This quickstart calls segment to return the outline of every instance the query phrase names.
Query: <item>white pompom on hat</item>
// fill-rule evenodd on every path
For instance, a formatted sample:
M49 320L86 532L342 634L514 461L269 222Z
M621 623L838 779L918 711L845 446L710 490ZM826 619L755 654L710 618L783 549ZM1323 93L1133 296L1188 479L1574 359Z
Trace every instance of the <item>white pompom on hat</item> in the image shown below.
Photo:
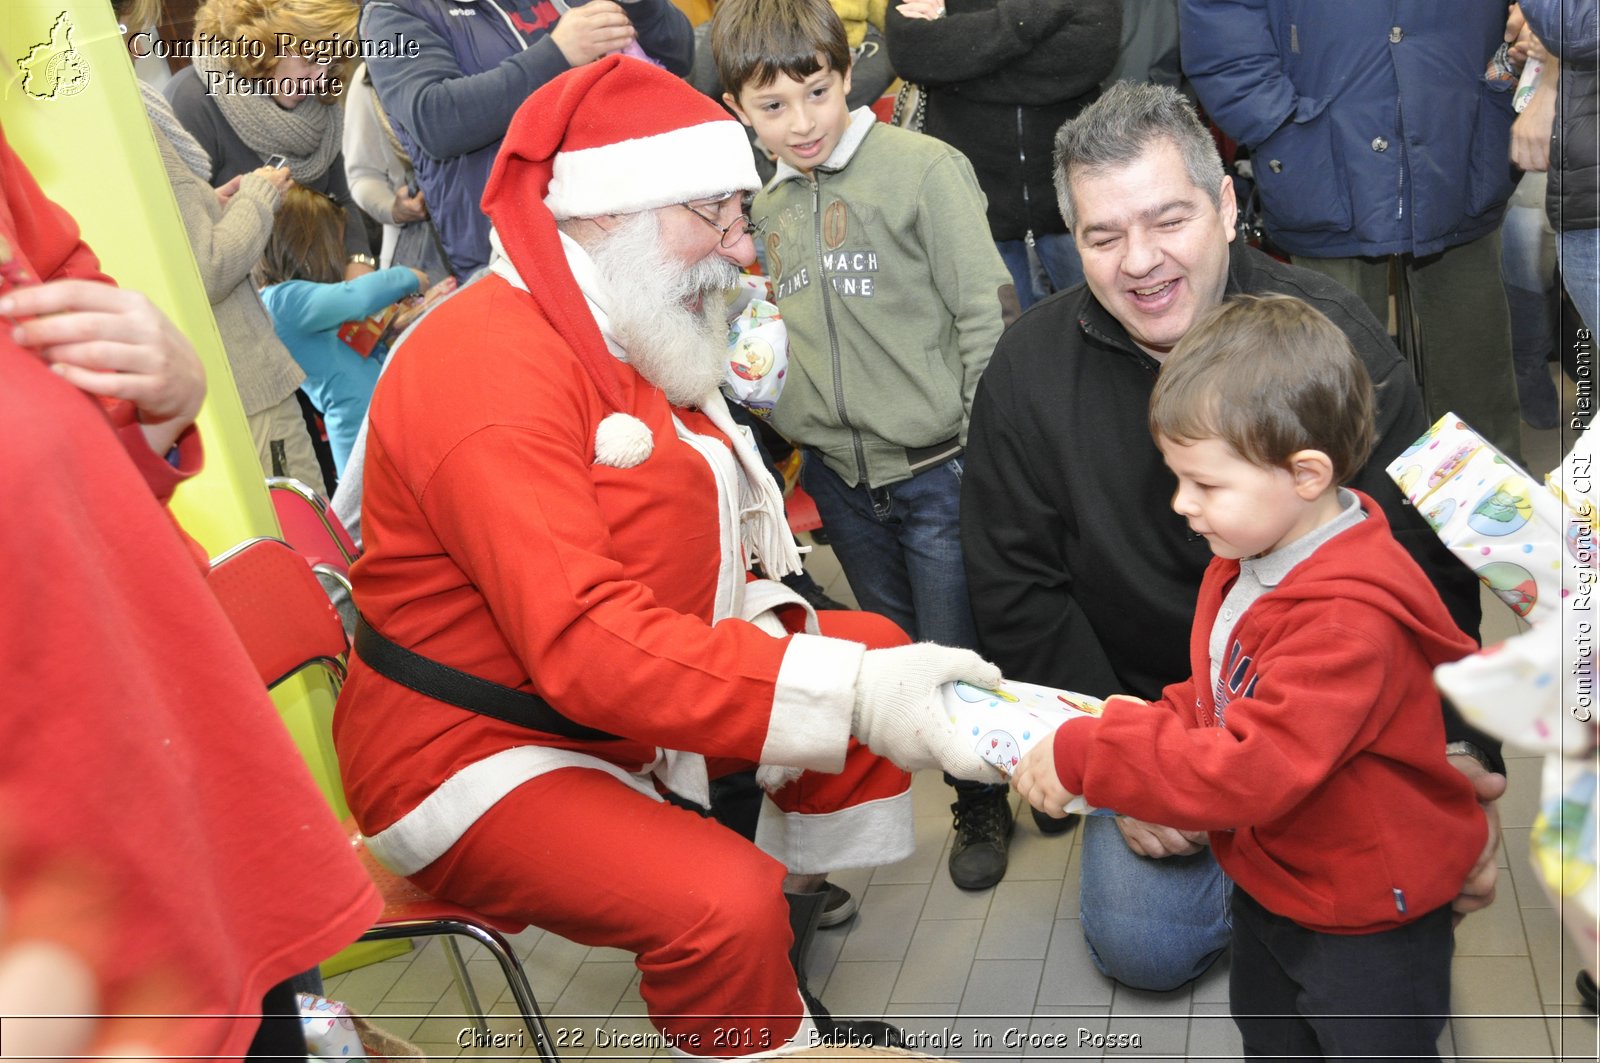
M673 74L642 60L616 54L566 72L531 94L514 115L481 200L508 257L547 319L575 351L604 399L614 410L625 410L618 365L610 354L567 263L556 226L557 219L630 213L760 187L749 143L741 126L721 106Z

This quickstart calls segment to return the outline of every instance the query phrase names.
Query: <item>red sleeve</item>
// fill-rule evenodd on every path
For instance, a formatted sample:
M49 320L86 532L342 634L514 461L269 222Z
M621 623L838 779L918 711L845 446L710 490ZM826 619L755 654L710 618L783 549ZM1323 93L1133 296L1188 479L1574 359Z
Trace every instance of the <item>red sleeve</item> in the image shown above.
M1057 762L1063 785L1097 806L1186 830L1216 830L1249 826L1277 819L1322 784L1376 723L1374 699L1385 687L1393 645L1405 642L1390 621L1373 610L1358 617L1332 603L1298 613L1295 629L1282 635L1258 661L1259 684L1254 696L1237 698L1226 707L1226 726L1200 726L1191 707L1166 702L1188 685L1189 706L1193 704L1192 683L1168 688L1158 706L1110 701L1088 740L1067 751L1076 778L1066 779L1058 737Z
M69 278L90 279L115 284L114 280L102 272L97 257L83 241L77 224L65 210L46 196L25 165L12 149L0 127L0 188L4 201L0 206L10 214L10 221L21 251L42 281Z
M82 238L79 228L69 213L47 197L22 160L14 153L0 126L0 213L0 236L8 229L14 236L17 250L40 280L85 279L115 285L114 279L102 272L97 258ZM179 463L175 466L151 451L138 426L134 406L124 400L101 399L101 405L130 456L159 501L166 503L178 483L198 472L203 458L197 431L191 426L177 441Z
M1108 714L1136 714L1159 713L1174 717L1181 727L1194 727L1194 684L1192 678L1166 687L1159 702L1147 702L1131 696L1114 696L1106 700L1100 716L1070 719L1058 729L1053 737L1055 765L1059 781L1071 793L1083 795L1090 748L1100 726Z

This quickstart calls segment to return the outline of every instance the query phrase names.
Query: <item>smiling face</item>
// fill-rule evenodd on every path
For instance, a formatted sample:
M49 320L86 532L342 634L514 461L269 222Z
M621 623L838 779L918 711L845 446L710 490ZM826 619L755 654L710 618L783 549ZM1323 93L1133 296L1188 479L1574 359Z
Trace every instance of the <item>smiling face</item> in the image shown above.
M1236 559L1268 554L1300 537L1338 513L1337 501L1324 480L1307 481L1295 459L1312 452L1300 452L1291 457L1292 468L1266 468L1244 459L1224 440L1214 437L1185 443L1157 436L1157 444L1166 463L1179 480L1171 505L1174 511L1187 520L1191 529L1205 538L1215 556Z
M1218 190L1220 207L1190 180L1177 146L1162 138L1127 165L1073 173L1070 182L1076 217L1075 237L1089 288L1101 304L1125 327L1133 341L1158 360L1164 357L1203 313L1220 304L1226 285L1230 242L1234 239L1237 209L1229 177L1224 177Z
M737 95L724 94L724 102L753 130L765 149L806 175L829 157L852 122L846 98L851 86L849 69L841 73L832 69L823 58L821 70L801 80L784 73L761 87L748 83Z

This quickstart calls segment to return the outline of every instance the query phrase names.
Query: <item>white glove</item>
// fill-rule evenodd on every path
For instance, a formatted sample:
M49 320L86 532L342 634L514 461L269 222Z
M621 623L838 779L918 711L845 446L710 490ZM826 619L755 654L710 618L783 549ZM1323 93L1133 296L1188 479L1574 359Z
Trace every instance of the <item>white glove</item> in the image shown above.
M852 733L872 750L908 771L935 766L958 778L991 782L1002 781L999 771L976 755L971 743L959 734L943 706L940 685L958 680L990 690L1001 682L1001 671L972 651L925 643L865 652L855 687Z

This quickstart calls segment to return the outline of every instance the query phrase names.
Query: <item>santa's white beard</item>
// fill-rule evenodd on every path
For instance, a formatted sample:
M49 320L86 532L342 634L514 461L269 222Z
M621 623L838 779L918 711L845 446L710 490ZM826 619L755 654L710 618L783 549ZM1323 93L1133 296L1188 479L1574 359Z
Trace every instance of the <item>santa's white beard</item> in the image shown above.
M738 283L738 268L714 252L687 269L667 255L661 243L657 213L648 210L628 219L587 250L611 294L607 308L612 332L626 353L627 360L646 380L660 388L674 406L694 406L722 382L726 368L728 327L723 292Z

